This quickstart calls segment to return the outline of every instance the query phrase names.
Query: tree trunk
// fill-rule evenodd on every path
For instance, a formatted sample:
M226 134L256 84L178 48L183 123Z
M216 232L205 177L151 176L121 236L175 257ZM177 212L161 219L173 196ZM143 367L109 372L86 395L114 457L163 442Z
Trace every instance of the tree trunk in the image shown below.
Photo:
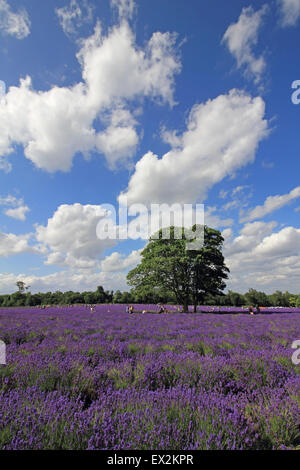
M184 301L183 307L183 311L186 313L188 313L188 307L189 301L188 303L188 298L185 298Z

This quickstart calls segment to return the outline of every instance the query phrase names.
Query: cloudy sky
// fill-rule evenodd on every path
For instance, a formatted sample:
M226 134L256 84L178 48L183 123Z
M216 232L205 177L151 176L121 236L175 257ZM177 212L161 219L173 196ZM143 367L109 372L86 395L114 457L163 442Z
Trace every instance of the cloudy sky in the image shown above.
M126 273L138 263L145 239L110 240L97 237L97 226L107 213L108 203L117 209L121 203L150 205L154 203L204 204L206 224L222 231L225 240L224 255L231 272L227 288L245 293L251 287L271 293L277 289L300 293L300 163L300 64L299 60L300 28L300 0L243 1L203 0L23 0L0 0L0 294L16 291L15 283L21 279L31 286L31 292L55 290L94 290L99 283L108 289L126 289ZM138 213L129 220L143 225L146 217Z

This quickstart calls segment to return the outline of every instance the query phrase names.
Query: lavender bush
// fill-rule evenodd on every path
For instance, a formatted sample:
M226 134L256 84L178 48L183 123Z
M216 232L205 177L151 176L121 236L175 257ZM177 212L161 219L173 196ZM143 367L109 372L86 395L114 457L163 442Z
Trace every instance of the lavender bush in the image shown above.
M296 449L300 447L300 366L292 363L292 342L300 337L300 310L268 309L268 315L248 315L231 308L221 315L212 312L212 307L200 307L208 313L186 314L177 312L175 307L169 307L172 313L159 315L154 313L127 314L124 305L101 305L91 311L85 307L34 309L0 309L0 337L7 345L7 365L0 365L0 449L152 449L161 450L226 449ZM155 306L139 305L136 310L156 310Z

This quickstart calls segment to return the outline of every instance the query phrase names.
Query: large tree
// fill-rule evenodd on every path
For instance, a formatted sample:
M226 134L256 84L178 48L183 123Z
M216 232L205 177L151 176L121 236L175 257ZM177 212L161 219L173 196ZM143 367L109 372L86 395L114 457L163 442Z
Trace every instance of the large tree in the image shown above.
M16 285L18 288L18 292L23 293L24 293L26 287L24 286L26 286L24 282L22 281L18 281L17 280Z
M134 287L138 291L144 291L148 288L163 288L171 292L175 295L178 304L182 305L184 311L188 311L189 301L193 302L195 312L199 302L203 301L205 296L209 294L220 295L225 287L224 279L228 278L229 269L225 265L222 250L223 237L219 231L204 226L200 228L204 229L204 245L200 248L188 246L191 240L191 231L187 237L184 228L170 227L170 235L168 239L164 238L165 230L161 230L151 237L146 247L141 253L142 261L138 266L129 272L127 276L128 284ZM199 233L199 227L193 226L193 233Z
M203 303L207 295L221 295L226 286L224 280L228 278L229 269L227 267L224 262L224 258L222 254L222 246L224 240L220 232L214 229L204 226L204 242L203 247L199 250L190 250L190 255L193 261L192 281L192 298L195 312L199 303Z

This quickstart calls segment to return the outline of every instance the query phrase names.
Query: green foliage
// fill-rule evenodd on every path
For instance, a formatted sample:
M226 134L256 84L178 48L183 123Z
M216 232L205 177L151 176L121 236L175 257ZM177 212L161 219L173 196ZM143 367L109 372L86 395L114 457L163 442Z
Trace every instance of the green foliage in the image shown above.
M142 262L127 274L128 284L133 286L138 294L146 295L150 292L161 289L165 289L173 294L178 304L183 305L183 310L187 311L189 302L192 301L196 309L197 304L203 301L208 294L215 295L221 295L225 286L224 279L228 278L229 269L225 265L222 250L223 238L220 232L205 226L199 228L204 230L204 243L202 248L193 250L187 249L187 245L190 241L183 228L171 226L169 239L163 238L164 230L162 229L151 237L148 244L141 254ZM193 231L197 230L195 225Z
M246 303L251 305L255 305L268 306L269 302L268 301L267 295L263 292L256 291L255 289L249 289L249 290L245 295Z
M18 292L23 293L24 293L25 289L25 283L22 281L18 281L17 280L16 285L18 288Z
M133 283L134 288L129 291L105 291L102 286L98 286L96 291L72 292L74 291L61 292L61 291L32 294L22 281L23 288L11 294L0 295L0 307L26 307L44 305L90 304L105 303L136 304L156 304L160 302L166 304L184 304L178 300L175 289L173 291L169 284L161 282L159 286L154 282L140 282L142 274L138 274L140 265L129 273L130 277L137 276L137 282ZM186 284L189 291L188 302L205 305L224 306L240 306L249 305L266 307L270 306L293 307L300 308L300 294L277 291L269 295L251 288L244 295L230 290L225 294L221 293L224 287L222 278L214 278L214 273L205 277L202 270L201 277L199 268L197 281L193 286L191 282ZM181 257L177 260L175 252L172 260L168 261L170 266L184 267L186 253L186 249ZM207 261L207 252L202 254L196 261L194 252L190 256L195 264L199 262L199 266L204 265L205 255ZM157 265L155 269L159 269L159 262L163 263L166 276L168 267L167 260L156 258ZM176 275L181 276L178 270L172 279L176 279ZM220 267L222 263L222 258L219 254ZM219 289L215 287L219 282Z
M21 288L21 283L18 291L8 295L4 295L0 296L0 307L27 306L52 305L84 304L109 303L113 302L113 291L105 291L102 286L98 286L96 292L78 292L68 291L63 293L59 291L42 293L31 294L30 292L24 293L26 288L24 283L22 283L23 287L23 291Z

